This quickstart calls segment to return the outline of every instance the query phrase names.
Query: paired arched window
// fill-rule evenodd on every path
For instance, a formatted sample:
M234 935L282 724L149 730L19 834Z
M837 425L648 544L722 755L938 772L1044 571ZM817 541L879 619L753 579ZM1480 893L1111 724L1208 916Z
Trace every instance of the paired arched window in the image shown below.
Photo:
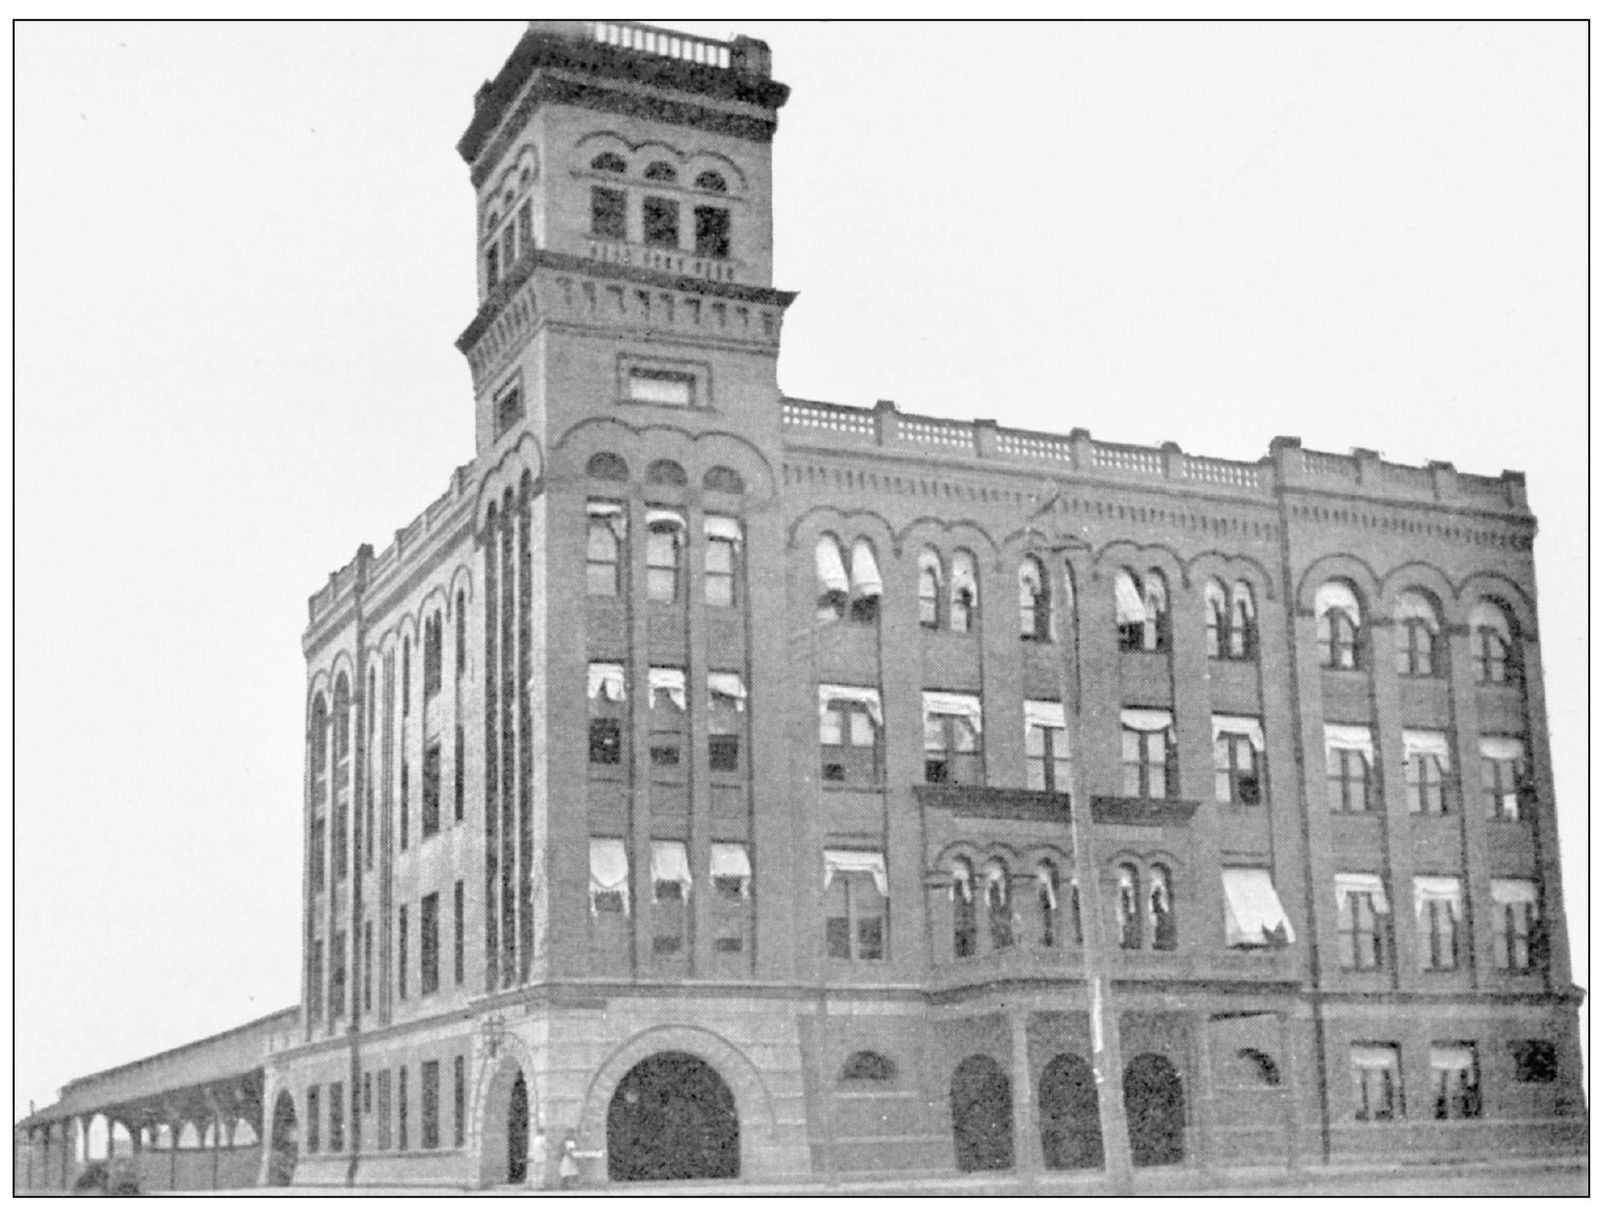
M1051 635L1051 598L1050 585L1043 565L1039 559L1028 554L1021 561L1019 571L1020 636L1023 640L1048 641Z
M1321 665L1328 669L1351 670L1359 668L1361 660L1362 611L1356 591L1345 579L1331 579L1321 585L1316 594L1314 608L1317 626L1317 643Z
M918 583L919 621L922 627L938 629L940 625L940 599L942 595L944 572L939 555L934 549L925 547L919 554L918 563L919 579Z
M1400 594L1396 601L1394 612L1398 674L1409 677L1427 677L1442 673L1439 637L1441 627L1437 610L1431 598L1421 591L1410 590Z
M1168 951L1174 950L1177 944L1177 930L1174 915L1174 902L1171 877L1168 868L1161 863L1154 863L1149 870L1148 915L1151 932L1151 945L1154 950Z
M1207 650L1211 658L1241 660L1254 658L1257 648L1257 635L1253 589L1246 580L1237 580L1228 591L1224 583L1212 578L1205 588L1205 621Z
M1127 949L1140 949L1143 945L1143 930L1140 897L1140 882L1136 866L1124 862L1117 869L1116 900L1116 912L1119 929L1119 942L1121 947Z
M1057 865L1052 860L1043 860L1036 867L1037 942L1042 946L1050 948L1057 946L1057 915L1059 907L1060 878Z
M992 950L1002 950L1012 947L1014 943L1013 908L1011 876L1005 863L999 859L994 859L987 866L986 872L987 914Z
M348 758L351 744L350 725L350 689L347 674L343 672L338 675L334 691L333 706L335 755L338 765Z
M882 586L876 555L871 541L864 537L857 538L852 544L848 562L843 547L835 536L825 533L817 541L814 557L818 581L818 619L826 621L838 620L849 612L851 620L862 623L873 623L878 617Z
M316 697L312 712L310 741L310 761L316 782L322 782L327 772L329 712L324 695L321 693Z
M979 618L977 574L976 562L972 554L965 550L958 550L953 555L951 569L950 600L950 627L952 631L962 633L970 632L975 628Z
M612 452L598 452L589 459L586 468L587 477L612 481L626 481L629 476L628 466L622 458Z
M1517 682L1521 678L1514 624L1502 606L1492 600L1484 599L1475 604L1469 615L1470 643L1476 676L1480 682L1495 684Z
M1120 649L1136 651L1161 651L1169 649L1169 594L1164 576L1156 570L1147 571L1140 578L1129 570L1121 569L1115 575L1116 620Z
M950 889L954 956L961 958L972 956L977 950L974 897L974 872L971 864L966 858L958 857L952 861Z

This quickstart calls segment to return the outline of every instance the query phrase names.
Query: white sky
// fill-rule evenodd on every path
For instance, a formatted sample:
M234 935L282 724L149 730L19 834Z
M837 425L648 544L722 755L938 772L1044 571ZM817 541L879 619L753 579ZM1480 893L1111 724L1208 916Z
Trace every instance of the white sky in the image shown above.
M51 1101L63 1081L290 1006L297 996L305 598L365 540L382 547L473 453L469 372L451 342L474 314L474 197L453 145L470 116L472 93L514 47L521 22L474 25L20 25L16 30L16 759L15 1112ZM864 26L754 24L792 95L776 146L776 285L801 292L785 324L780 385L804 397L968 418L1256 459L1278 433L1336 452L1365 445L1396 461L1452 460L1464 472L1528 472L1575 973L1587 985L1587 664L1586 25L1570 24Z

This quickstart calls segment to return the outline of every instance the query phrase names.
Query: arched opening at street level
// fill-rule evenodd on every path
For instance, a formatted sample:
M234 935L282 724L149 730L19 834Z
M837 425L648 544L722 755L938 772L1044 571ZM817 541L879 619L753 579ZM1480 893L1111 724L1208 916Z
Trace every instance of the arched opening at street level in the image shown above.
M1184 1088L1179 1074L1171 1061L1157 1053L1143 1053L1132 1059L1126 1067L1123 1080L1124 1099L1134 1164L1140 1167L1181 1163L1184 1159L1186 1118Z
M294 1102L289 1091L282 1089L276 1097L271 1127L271 1139L268 1165L267 1182L270 1186L289 1186L292 1182L298 1158L299 1146L298 1122Z
M1043 1069L1039 1087L1039 1115L1044 1166L1050 1170L1100 1168L1105 1164L1097 1088L1091 1067L1084 1058L1066 1052L1053 1058Z
M958 1169L962 1172L1012 1169L1014 1162L1013 1139L1013 1110L1010 1081L1000 1065L989 1056L977 1055L963 1060L954 1071L950 1092L955 1154Z
M663 1052L639 1062L623 1077L610 1101L606 1124L608 1172L613 1181L736 1179L740 1170L740 1127L734 1096L726 1082L710 1065L686 1052Z

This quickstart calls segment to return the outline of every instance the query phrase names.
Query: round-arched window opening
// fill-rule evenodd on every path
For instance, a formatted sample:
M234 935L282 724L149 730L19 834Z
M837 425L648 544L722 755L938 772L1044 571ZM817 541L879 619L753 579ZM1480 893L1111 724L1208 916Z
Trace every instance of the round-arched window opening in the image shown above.
M629 475L628 468L624 460L614 453L602 452L593 455L587 463L586 471L587 477L616 481L626 481Z
M626 161L620 156L610 152L605 152L595 156L590 165L593 171L616 173L626 173Z
M896 1067L890 1059L879 1053L871 1050L862 1050L851 1055L844 1064L839 1080L846 1082L890 1082L896 1079Z
M650 465L646 477L650 485L682 487L687 485L686 473L678 463L668 460L657 460Z
M1238 1051L1239 1061L1244 1070L1261 1084L1272 1086L1281 1085L1280 1071L1274 1060L1266 1053L1254 1047L1245 1047Z
M703 480L704 489L738 495L744 494L744 481L737 472L727 466L712 466L705 474Z
M655 161L648 165L644 172L644 179L651 181L665 183L675 183L677 179L676 169L669 163L665 161Z
M718 172L710 170L700 172L695 180L695 186L702 190L718 193L725 193L729 190L725 178Z

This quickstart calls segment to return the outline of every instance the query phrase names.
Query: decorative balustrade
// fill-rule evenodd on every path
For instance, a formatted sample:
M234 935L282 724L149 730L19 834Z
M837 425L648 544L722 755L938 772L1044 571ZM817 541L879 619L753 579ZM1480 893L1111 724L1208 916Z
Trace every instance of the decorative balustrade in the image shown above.
M997 434L997 449L1000 454L1023 459L1057 461L1067 464L1071 457L1071 443L1069 439L1046 434L1012 429L1002 429Z
M1221 459L1192 456L1186 456L1183 460L1183 476L1188 480L1244 489L1260 490L1262 485L1257 465Z
M902 415L897 421L897 435L902 441L933 444L960 449L975 450L976 445L973 425L951 421Z
M1112 471L1150 476L1164 476L1166 472L1166 459L1163 451L1134 445L1101 443L1093 442L1091 446L1092 463L1095 468Z
M874 414L866 409L800 400L786 400L783 404L783 421L786 426L806 428L872 439L877 437L877 426Z
M1431 477L1427 468L1389 462L1381 462L1381 475L1384 483L1399 488L1424 492L1430 489Z
M1304 473L1312 475L1336 477L1358 482L1358 470L1356 458L1350 456L1321 452L1305 449L1302 453L1302 466Z
M1504 499L1510 497L1506 480L1459 472L1456 476L1457 491L1462 494L1494 499Z
M596 42L708 66L726 69L731 66L731 50L727 43L637 22L594 22L593 37Z

